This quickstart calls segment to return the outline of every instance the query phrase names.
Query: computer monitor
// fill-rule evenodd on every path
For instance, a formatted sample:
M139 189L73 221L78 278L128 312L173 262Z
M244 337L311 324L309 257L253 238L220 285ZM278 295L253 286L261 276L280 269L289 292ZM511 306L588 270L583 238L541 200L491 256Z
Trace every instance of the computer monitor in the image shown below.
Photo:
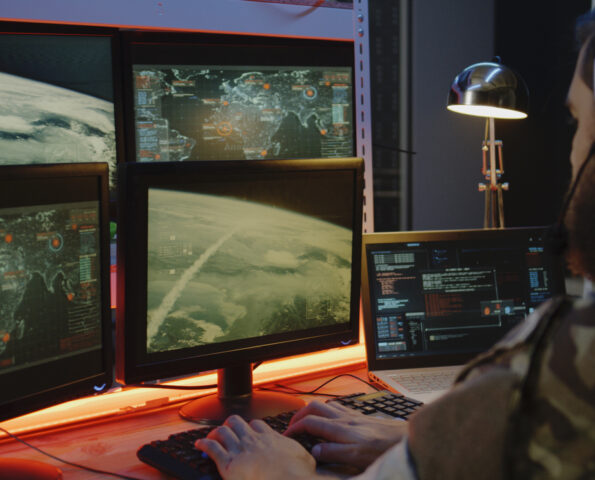
M113 375L111 317L109 308L108 259L108 166L104 163L93 164L5 166L0 167L0 385L0 420L4 420L78 397L95 394L111 387Z
M184 406L180 412L185 419L220 422L233 412L249 417L261 417L297 408L304 402L291 396L252 391L252 363L351 344L358 341L363 178L363 159L347 158L248 162L244 161L132 163L119 165L118 295L116 375L121 382L131 384L219 369L219 393Z
M541 227L498 229L368 233L363 235L362 275L362 296L369 368L373 370L456 364L466 361L489 348L549 298L565 291L563 267L558 257L551 254L547 247L547 228Z
M350 157L355 153L354 125L354 54L352 41L321 40L223 34L187 34L134 32L124 36L123 47L128 137L135 140L128 145L128 158L140 161L164 161L241 160Z
M18 22L0 22L0 129L0 165L103 162L110 163L110 185L115 186L115 168L120 148L119 137L121 109L117 29Z

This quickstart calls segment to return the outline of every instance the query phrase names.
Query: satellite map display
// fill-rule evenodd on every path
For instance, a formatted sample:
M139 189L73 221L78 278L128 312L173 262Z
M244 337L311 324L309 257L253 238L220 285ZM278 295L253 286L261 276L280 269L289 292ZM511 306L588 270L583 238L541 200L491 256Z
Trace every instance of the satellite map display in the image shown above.
M304 214L252 201L209 194L149 188L147 331L147 353L179 349L212 343L269 335L349 322L351 286L352 231L348 228Z
M110 187L115 188L116 148L115 118L111 74L111 48L109 38L68 35L0 35L0 151L0 165L96 162L107 162L110 167Z
M351 69L346 67L285 67L157 66L135 65L134 74L137 161L222 160L300 158L324 158L353 156L353 117Z
M7 372L24 366L42 362L101 347L101 305L98 224L99 208L97 202L79 202L75 203L0 209L0 372Z

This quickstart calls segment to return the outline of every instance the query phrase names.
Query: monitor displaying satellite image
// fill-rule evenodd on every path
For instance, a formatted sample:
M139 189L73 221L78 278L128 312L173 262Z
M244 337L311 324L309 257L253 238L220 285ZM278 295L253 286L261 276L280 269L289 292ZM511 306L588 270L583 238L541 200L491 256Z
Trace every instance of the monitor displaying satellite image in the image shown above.
M290 210L279 205L257 201L244 195L233 197L215 194L150 188L148 196L147 325L147 351L151 353L290 332L349 323L350 313L352 246L352 230L336 222L336 218L324 218Z
M352 72L350 67L263 67L134 65L133 70L137 161L230 160L255 160L266 159L350 157L354 150L353 125Z
M2 33L0 37L0 151L0 165L106 162L110 165L110 187L115 189L116 149L116 134L112 76L111 37L98 35L18 34Z
M91 350L101 348L101 307L99 243L99 202L82 202L0 209L0 374Z

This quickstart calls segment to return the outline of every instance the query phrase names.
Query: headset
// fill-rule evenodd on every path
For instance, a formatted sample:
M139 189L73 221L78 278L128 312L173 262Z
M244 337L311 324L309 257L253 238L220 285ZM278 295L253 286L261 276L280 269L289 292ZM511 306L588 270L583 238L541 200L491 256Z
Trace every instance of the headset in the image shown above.
M564 253L568 246L568 232L564 222L572 199L576 191L577 187L584 172L592 157L595 156L595 143L593 143L585 159L582 163L571 186L565 199L557 221L549 228L546 241L548 249L556 256L560 256ZM594 60L593 71L593 81L592 90L595 97L595 62Z
M557 256L561 256L566 250L568 246L568 231L564 222L572 199L580 182L582 176L591 158L595 157L595 143L593 143L586 158L582 163L564 201L561 211L557 220L549 229L547 235L547 245L550 252Z

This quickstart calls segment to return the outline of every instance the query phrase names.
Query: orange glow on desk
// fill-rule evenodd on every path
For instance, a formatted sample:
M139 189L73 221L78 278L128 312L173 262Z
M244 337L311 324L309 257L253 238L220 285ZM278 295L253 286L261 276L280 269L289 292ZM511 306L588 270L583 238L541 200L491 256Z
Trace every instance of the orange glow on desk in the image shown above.
M49 429L69 426L78 423L144 411L186 401L215 392L216 388L197 391L156 389L137 387L117 387L106 393L68 402L0 423L2 427L14 434L32 433ZM352 346L334 349L262 363L253 373L253 382L255 386L308 376L330 372L337 369L362 367L365 363L365 347L362 342ZM191 386L211 385L217 383L216 373L212 372L165 383L170 385ZM0 441L7 436L0 432Z

